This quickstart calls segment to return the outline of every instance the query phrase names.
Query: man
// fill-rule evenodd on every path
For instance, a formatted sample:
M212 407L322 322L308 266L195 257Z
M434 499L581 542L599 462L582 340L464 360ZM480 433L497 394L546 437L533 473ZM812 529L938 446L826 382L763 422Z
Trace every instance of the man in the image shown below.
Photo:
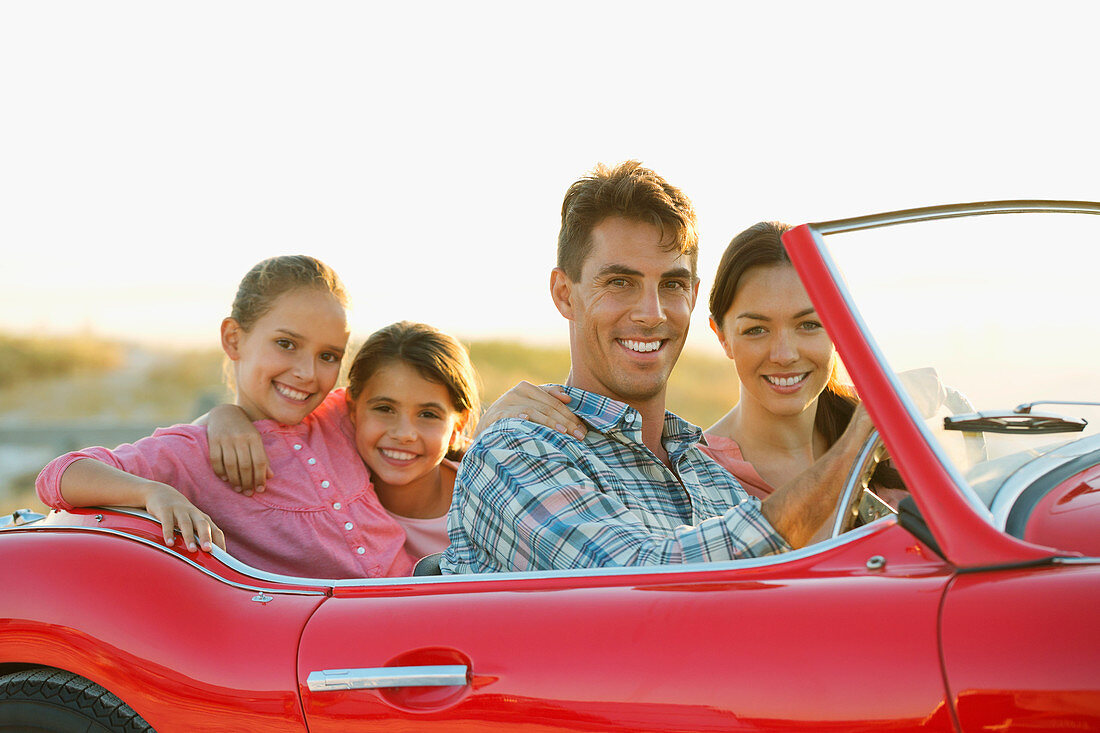
M448 520L451 543L440 564L444 573L648 565L736 559L777 553L805 544L832 511L845 470L872 426L860 408L845 434L819 463L761 503L745 493L734 477L699 452L700 429L665 411L666 382L683 346L698 292L696 215L688 198L652 171L631 160L611 170L602 166L570 186L563 204L557 266L551 274L551 294L558 311L569 321L571 368L564 390L572 399L570 407L590 428L581 441L523 419L502 419L487 429L464 458Z

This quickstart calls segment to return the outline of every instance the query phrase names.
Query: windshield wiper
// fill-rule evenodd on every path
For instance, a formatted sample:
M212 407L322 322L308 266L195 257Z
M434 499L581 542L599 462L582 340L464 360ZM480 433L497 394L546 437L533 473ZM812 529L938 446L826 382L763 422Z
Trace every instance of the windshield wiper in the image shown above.
M1050 413L1030 412L1032 405L1041 403L1032 403L1018 406L1013 412L1003 411L978 412L944 417L944 429L967 432L982 432L1012 434L1021 433L1036 434L1051 433L1080 432L1086 427L1087 421L1083 419L1066 417Z

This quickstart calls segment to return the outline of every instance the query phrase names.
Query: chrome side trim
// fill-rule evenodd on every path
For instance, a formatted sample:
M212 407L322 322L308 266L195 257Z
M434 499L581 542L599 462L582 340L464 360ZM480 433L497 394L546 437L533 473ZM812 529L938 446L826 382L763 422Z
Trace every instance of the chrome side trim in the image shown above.
M464 665L435 665L424 666L390 667L324 670L311 672L307 678L307 688L314 692L334 690L377 689L416 686L420 687L433 686L462 686L468 683L468 667Z
M480 583L499 581L536 580L567 578L608 577L648 575L655 577L704 570L718 572L727 570L768 567L812 556L877 532L896 521L892 518L884 518L841 535L800 549L767 557L661 566L591 568L565 570L521 571L461 575L410 576L364 579L325 579L294 577L265 572L247 565L215 547L213 555L229 567L256 580L319 588L388 587L405 587L422 585ZM66 531L101 532L119 536L149 545L163 552L171 552L166 546L117 530L93 527L48 526L20 527L17 532L33 531L38 532ZM251 591L265 591L273 593L308 595L325 595L323 591L273 589L266 586L249 586L229 581L180 555L171 554L222 582ZM149 516L138 510L129 509L126 513L138 516Z
M1052 564L1065 565L1091 565L1100 564L1100 558L1094 557L1056 557L1051 559Z
M244 584L229 580L196 563L188 558L172 551L162 544L119 530L98 527L54 526L37 526L20 528L22 532L46 533L57 532L72 532L105 534L119 537L151 547L160 552L164 552L190 565L200 572L224 584L254 593L269 593L285 595L327 596L324 591L316 590L288 589L264 587ZM216 547L217 553L226 558L231 557ZM287 578L291 584L303 585L305 583L296 583L294 578ZM243 564L237 563L246 568Z
M1022 493L1038 479L1065 463L1077 457L1100 449L1100 434L1073 441L1052 451L1032 460L1017 470L1004 481L994 497L991 508L994 523L997 528L1004 531L1011 511Z
M1100 203L1087 201L1031 200L1003 200L997 201L944 205L916 208L810 224L811 228L823 234L849 232L913 222L970 216L1016 213L1055 213L1100 214Z
M302 578L265 571L246 564L214 545L210 551L211 555L228 567L240 573L254 578L260 581L292 585L302 585L328 588L339 582L337 579L311 578ZM114 512L147 519L160 525L160 522L146 511L132 507L109 506L103 507Z
M517 571L460 575L447 575L373 579L366 581L360 579L340 580L335 583L336 587L350 587L368 585L456 584L476 582L511 581L530 579L543 579L636 576L640 575L656 577L704 570L717 572L727 570L768 567L808 557L849 542L863 536L875 533L885 526L880 523L888 519L866 525L836 538L832 538L801 549L760 558L654 566L589 568L561 570Z

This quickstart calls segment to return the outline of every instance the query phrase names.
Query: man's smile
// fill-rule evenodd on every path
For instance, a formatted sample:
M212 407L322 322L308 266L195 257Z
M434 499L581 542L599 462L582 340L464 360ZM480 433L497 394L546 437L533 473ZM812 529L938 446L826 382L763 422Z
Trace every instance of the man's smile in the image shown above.
M654 340L622 339L616 339L617 342L629 350L638 353L649 353L657 351L662 347L666 340L662 339Z

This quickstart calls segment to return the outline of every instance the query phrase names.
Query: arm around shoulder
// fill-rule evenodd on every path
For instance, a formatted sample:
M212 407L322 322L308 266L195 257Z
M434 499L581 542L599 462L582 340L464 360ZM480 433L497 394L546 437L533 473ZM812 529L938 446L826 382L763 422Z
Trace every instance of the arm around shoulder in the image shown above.
M254 492L263 492L266 481L274 475L268 462L261 435L242 408L232 404L219 404L191 424L206 427L210 465L217 476L228 483L235 490L249 496Z

